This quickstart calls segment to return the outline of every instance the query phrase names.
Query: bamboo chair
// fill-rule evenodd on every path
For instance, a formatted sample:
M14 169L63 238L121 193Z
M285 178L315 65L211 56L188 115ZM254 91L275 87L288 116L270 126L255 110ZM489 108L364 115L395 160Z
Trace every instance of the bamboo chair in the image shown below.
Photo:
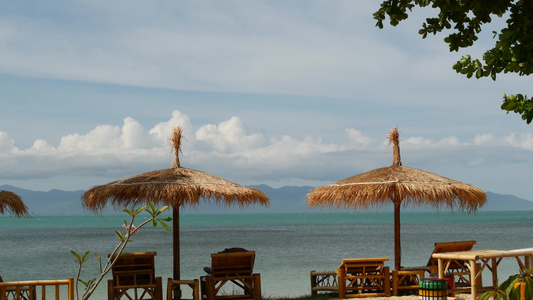
M339 288L338 279L337 275L337 271L318 271L313 270L310 271L311 289L311 294L316 295L320 292L337 292L338 294Z
M245 251L243 252L215 253L211 254L212 261L211 268L211 275L201 277L200 280L202 299L212 300L219 299L261 299L261 289L260 274L253 272L255 253L254 251ZM224 295L223 287L228 284L233 285L232 295Z
M438 271L438 260L432 257L432 254L437 253L463 251L470 251L476 243L476 241L457 241L455 242L450 242L436 243L433 251L429 258L428 262L426 266L412 267L404 267L400 270L394 270L392 275L393 277L393 295L397 295L399 290L407 290L418 291L419 280L425 277L426 272L433 277ZM450 265L447 272L454 276L454 287L455 291L468 291L471 285L470 272L463 260L455 260L450 263ZM476 280L481 281L481 276Z
M123 298L133 300L142 300L146 299L157 300L162 300L162 278L155 276L155 264L154 259L157 252L140 252L136 253L123 253L119 255L117 260L112 268L112 279L108 281L108 300L118 300Z
M361 259L344 259L337 270L339 298L373 297L382 296L389 297L391 296L389 267L384 266L384 262L389 260L386 258L363 258Z

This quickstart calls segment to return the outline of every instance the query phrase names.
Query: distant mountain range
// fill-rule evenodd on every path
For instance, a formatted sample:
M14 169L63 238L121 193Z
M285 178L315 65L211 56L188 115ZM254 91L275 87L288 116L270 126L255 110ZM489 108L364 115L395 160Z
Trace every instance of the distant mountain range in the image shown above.
M197 208L184 207L183 213L237 213L241 212L252 213L293 213L316 212L322 210L316 209L308 209L306 202L306 195L315 187L305 186L286 186L278 188L273 188L266 185L259 185L257 186L250 186L264 192L270 198L270 203L269 207L253 206L241 209L237 207L220 207L219 205L211 203L203 203ZM75 215L92 214L83 209L81 202L81 197L84 191L64 191L55 189L45 192L27 190L8 185L1 185L0 190L7 190L18 194L23 200L28 207L32 215ZM510 195L503 195L490 192L486 192L488 200L486 205L480 209L480 211L497 210L533 210L533 202ZM429 208L406 207L403 211L425 210ZM392 205L378 209L381 211L392 211ZM111 208L103 213L120 213L116 211ZM375 207L370 209L377 210Z

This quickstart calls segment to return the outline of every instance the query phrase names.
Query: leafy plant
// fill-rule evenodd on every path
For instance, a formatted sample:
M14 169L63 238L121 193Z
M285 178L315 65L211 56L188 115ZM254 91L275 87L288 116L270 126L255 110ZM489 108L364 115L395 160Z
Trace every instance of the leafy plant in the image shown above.
M84 293L82 295L81 299L85 300L89 299L99 284L115 263L118 258L118 255L122 253L129 242L134 242L129 238L138 232L140 228L150 223L155 227L159 224L166 230L170 232L170 227L165 223L172 220L172 217L161 218L161 214L169 208L165 206L160 209L155 207L151 202L148 207L147 205L136 210L130 210L126 209L122 210L132 218L128 223L125 219L122 227L126 230L125 234L117 230L115 234L120 241L119 243L111 253L105 265L102 265L102 259L98 254L94 253L95 256L99 263L99 267L100 275L87 281L80 279L81 271L84 263L88 261L91 258L89 250L82 255L74 251L71 251L78 266L76 277L75 293L78 300L80 299L78 287L78 283L81 282L85 287ZM144 211L148 212L152 216L137 227L134 224L136 216Z
M509 300L508 295L502 290L498 288L498 289L493 290L489 290L485 292L479 297L478 296L477 300Z
M533 299L533 279L532 274L533 270L525 270L524 274L518 274L511 276L494 290L487 291L477 298L477 300L528 300Z

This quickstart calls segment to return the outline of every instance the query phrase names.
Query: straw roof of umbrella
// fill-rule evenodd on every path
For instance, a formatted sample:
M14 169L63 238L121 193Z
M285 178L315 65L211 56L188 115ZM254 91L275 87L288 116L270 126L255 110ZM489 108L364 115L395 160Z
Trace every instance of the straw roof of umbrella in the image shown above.
M22 199L16 194L10 191L0 190L0 214L7 214L5 213L13 214L17 216L28 216L28 210L27 206L23 203Z
M429 206L436 208L448 208L455 211L473 212L486 203L486 196L484 192L476 187L426 171L402 166L399 143L399 134L397 128L393 128L388 134L389 144L393 144L393 162L391 166L377 169L344 179L329 185L319 187L311 191L308 195L308 206L313 207L327 207L351 209L366 209L370 207L380 207L392 203L394 204L395 218L395 266L398 270L400 266L400 205Z
M486 196L484 192L476 187L423 170L402 166L399 147L399 133L395 127L389 134L389 142L394 145L393 154L393 162L392 166L375 169L331 184L314 189L308 196L309 206L316 207L329 207L350 209L366 209L370 207L378 207L395 202L402 202L403 206L411 205L418 206L429 205L436 208L445 207L454 210L473 212L486 203Z
M116 181L103 185L93 187L83 195L83 203L85 207L95 210L101 210L110 202L114 207L125 206L135 206L150 202L178 207L185 205L196 206L200 204L200 199L209 200L228 206L234 204L244 207L256 203L267 205L269 200L262 192L201 171L180 167L179 157L182 131L181 127L176 127L171 138L175 153L175 157L171 168L149 172Z

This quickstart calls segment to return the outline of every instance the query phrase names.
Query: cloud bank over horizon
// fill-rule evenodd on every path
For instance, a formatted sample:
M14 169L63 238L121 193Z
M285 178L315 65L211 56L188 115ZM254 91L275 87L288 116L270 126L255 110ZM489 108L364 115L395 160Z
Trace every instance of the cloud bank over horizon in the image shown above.
M386 131L381 137L371 136L354 127L344 129L345 138L341 143L329 142L321 136L309 135L301 140L287 135L273 137L257 132L249 132L240 118L236 116L217 124L196 124L185 114L176 109L168 119L148 129L131 117L124 117L122 126L100 125L86 133L72 133L62 137L58 145L53 145L39 138L30 148L19 149L7 132L0 132L0 181L16 185L24 180L50 182L57 181L57 186L50 185L48 189L65 188L60 182L66 177L79 178L75 189L86 189L91 186L153 170L168 168L172 161L173 153L169 138L174 126L182 126L184 130L181 160L183 167L201 170L247 185L267 184L276 187L287 185L312 185L325 184L377 168L391 165L392 155L386 139ZM511 151L531 158L533 151L533 136L529 134L510 134L504 137L481 133L468 140L461 140L454 136L442 136L438 141L419 136L412 136L399 129L400 133L402 160L406 166L422 169L478 186L483 189L492 191L491 176L485 170L496 167L495 164L512 166L517 163L514 156L505 160L497 154L503 151ZM467 176L473 172L479 175L473 177ZM91 178L89 186L84 178Z

